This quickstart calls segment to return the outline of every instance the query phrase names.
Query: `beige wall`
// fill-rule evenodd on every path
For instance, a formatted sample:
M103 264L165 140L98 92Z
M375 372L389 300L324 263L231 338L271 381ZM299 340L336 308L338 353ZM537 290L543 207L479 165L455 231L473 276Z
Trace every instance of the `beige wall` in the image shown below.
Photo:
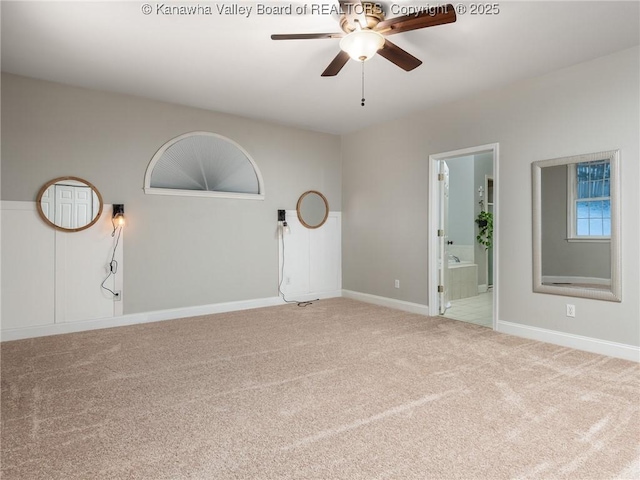
M55 175L78 175L96 184L107 203L125 203L128 220L125 254L125 313L129 313L273 296L277 294L277 250L275 222L277 208L294 209L298 195L309 188L325 192L332 210L343 210L343 288L427 305L428 301L428 155L496 142L500 142L500 167L495 174L499 187L499 320L634 345L640 344L640 212L639 110L640 98L640 49L634 48L486 94L391 121L340 138L217 113L121 95L87 90L2 74L2 200L33 200L40 186ZM621 152L623 303L615 303L532 293L531 216L531 161L618 148ZM152 155L167 139L192 130L209 130L227 136L240 144L256 159L265 180L267 198L264 202L143 195L143 174ZM576 319L565 318L565 303L574 303L578 309ZM402 289L394 289L393 280L400 279Z
M124 313L130 313L277 296L278 268L278 248L276 234L277 209L294 209L299 195L309 189L319 190L327 196L332 211L341 211L341 166L339 137L134 97L77 88L6 74L2 74L2 200L34 200L41 185L52 178L65 175L79 176L93 183L101 192L106 203L124 203L128 222L124 255ZM180 134L196 130L212 131L232 139L246 149L259 166L265 182L265 201L145 195L142 188L145 170L154 153L168 140Z
M640 345L640 229L639 160L640 50L636 47L498 90L375 126L342 138L343 174L343 288L426 305L429 293L428 276L428 155L498 142L500 146L499 170L495 173L500 195L497 206L499 218L499 320L632 345ZM545 159L620 148L622 179L622 303L617 303L532 293L531 162ZM576 319L565 317L565 303L576 304ZM394 289L393 279L400 279L402 289Z

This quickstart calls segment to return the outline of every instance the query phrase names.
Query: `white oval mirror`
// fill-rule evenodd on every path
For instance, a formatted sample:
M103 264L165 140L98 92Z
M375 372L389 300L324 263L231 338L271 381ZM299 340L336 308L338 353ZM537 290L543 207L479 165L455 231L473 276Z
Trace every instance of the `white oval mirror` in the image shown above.
M69 232L74 232L86 229L96 223L102 213L103 205L102 197L94 185L83 179L76 177L69 176L54 179L44 185L40 190L37 196L36 205L39 214L44 221L57 230Z
M326 221L329 211L329 206L326 198L322 193L312 190L304 193L300 196L297 205L297 214L300 221L306 228L314 229L322 226Z

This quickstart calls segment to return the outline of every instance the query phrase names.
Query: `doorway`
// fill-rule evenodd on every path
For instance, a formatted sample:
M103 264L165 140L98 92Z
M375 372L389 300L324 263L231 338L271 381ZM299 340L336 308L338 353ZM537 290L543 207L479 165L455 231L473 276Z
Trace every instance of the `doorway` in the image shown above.
M431 155L429 159L430 216L429 253L429 315L438 315L495 328L498 316L498 209L498 144L491 144Z

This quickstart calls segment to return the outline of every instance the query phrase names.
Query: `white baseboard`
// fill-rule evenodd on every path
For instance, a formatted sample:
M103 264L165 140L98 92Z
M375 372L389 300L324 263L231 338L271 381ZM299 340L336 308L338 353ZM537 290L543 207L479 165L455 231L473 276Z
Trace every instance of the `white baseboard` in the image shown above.
M342 290L334 290L336 291L331 291L316 293L309 293L301 294L289 293L285 294L286 299L288 303L295 302L306 302L323 299L341 297L342 295Z
M205 305L131 314L115 317L20 328L6 329L1 330L1 341L7 341L78 332L161 321L205 315L280 305L285 303L281 297L269 297L265 298ZM640 362L640 347L571 334L499 320L495 331L507 334L623 359ZM312 301L316 299L343 297L409 312L429 316L428 306L400 300L347 290L343 290L293 296L288 301Z
M427 305L420 304L384 297L343 289L342 294L343 297L361 301L366 303L370 303L378 305L427 316L429 315L429 309Z
M507 334L553 344L627 360L640 362L640 347L556 331L499 320L497 322L496 331ZM429 316L428 306L349 290L342 290L343 297L410 312Z
M179 308L131 314L114 317L109 317L91 320L86 320L20 328L3 329L0 336L2 341L8 341L93 330L184 318L205 315L273 306L286 304L281 297L270 297L265 298ZM333 291L313 294L300 295L288 300L301 301L310 301L318 299L341 297L342 291Z
M499 320L497 323L496 331L503 333L562 346L637 362L640 362L640 347L612 342L604 340L545 329Z

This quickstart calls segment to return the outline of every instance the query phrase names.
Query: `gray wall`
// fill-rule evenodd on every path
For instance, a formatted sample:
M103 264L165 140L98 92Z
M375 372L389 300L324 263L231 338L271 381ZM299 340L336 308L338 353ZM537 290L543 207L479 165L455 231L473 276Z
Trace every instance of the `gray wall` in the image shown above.
M134 97L77 88L6 74L2 74L2 200L34 201L40 187L51 178L66 175L79 176L93 183L101 192L106 203L124 203L127 220L124 256L124 312L129 313L277 296L278 268L278 250L276 232L277 209L294 209L299 195L310 188L325 193L332 211L341 211L341 165L339 137ZM211 131L233 139L249 152L258 165L264 177L266 196L265 201L145 195L142 189L146 167L158 148L176 135L195 130Z
M581 277L588 277L606 279L611 279L610 244L605 242L567 242L567 166L561 165L543 168L541 174L541 187L542 272L542 276Z
M500 320L633 345L640 345L640 297L638 293L640 265L639 162L640 49L636 47L468 99L438 107L343 136L343 288L428 305L429 155L497 142L500 146L499 168L495 175L498 188L498 315ZM622 303L532 293L531 165L533 161L617 148L621 149L622 193ZM576 304L576 319L565 317L565 303ZM393 289L393 278L401 279L402 289Z

